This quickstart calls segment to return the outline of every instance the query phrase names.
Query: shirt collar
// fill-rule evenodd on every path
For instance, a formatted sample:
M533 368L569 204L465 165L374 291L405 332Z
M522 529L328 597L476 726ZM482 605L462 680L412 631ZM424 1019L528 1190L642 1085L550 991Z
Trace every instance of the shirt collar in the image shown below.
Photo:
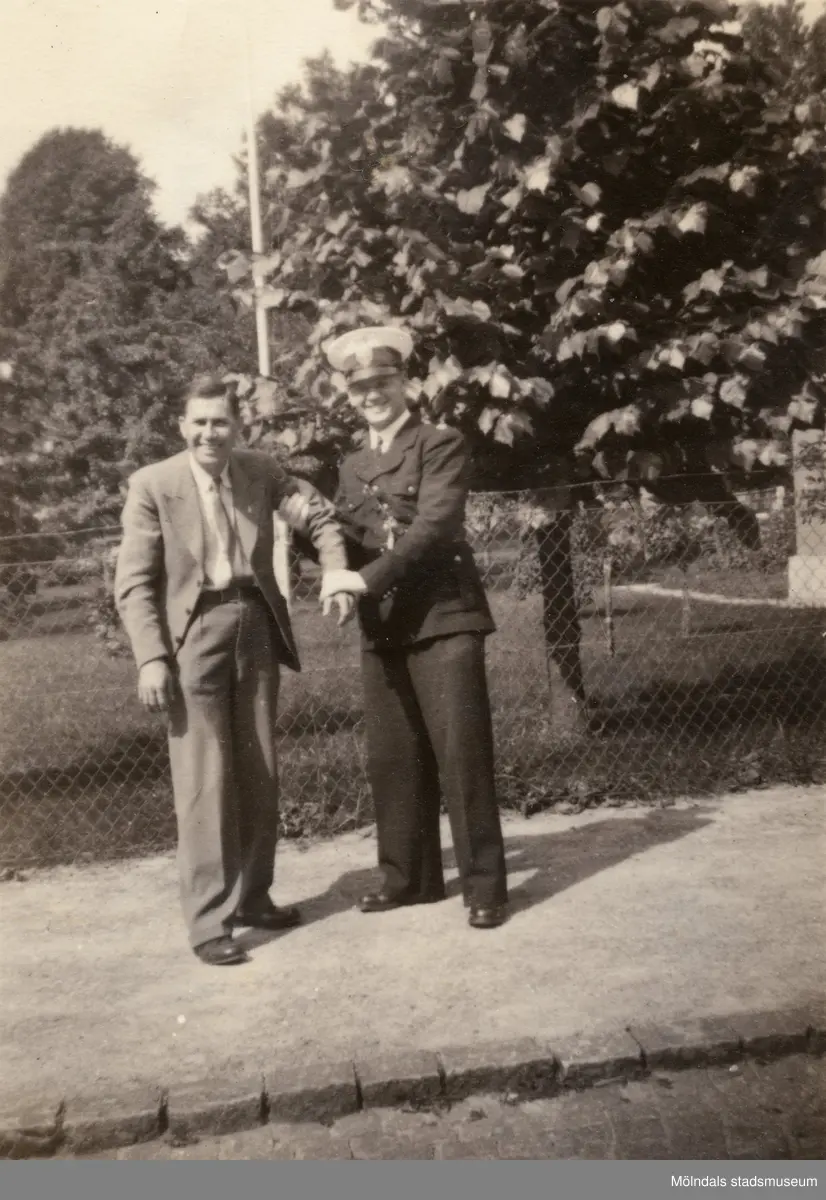
M192 474L198 487L201 492L209 491L213 483L213 477L199 464L190 452L189 459ZM228 461L219 478L221 485L231 489L231 481Z
M380 432L371 428L369 431L369 440L371 449L380 449L387 450L398 433L411 417L410 410L405 410L396 421Z

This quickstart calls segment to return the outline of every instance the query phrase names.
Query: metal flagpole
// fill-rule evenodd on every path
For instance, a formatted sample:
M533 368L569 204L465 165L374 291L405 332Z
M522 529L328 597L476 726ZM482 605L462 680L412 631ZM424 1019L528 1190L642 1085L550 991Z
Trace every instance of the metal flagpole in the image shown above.
M253 279L259 375L266 378L270 376L271 367L267 308L262 301L263 281L259 263L264 250L260 195L260 173L257 138L254 92L254 71L251 49L249 0L244 0L245 46L247 97L247 166ZM274 513L274 533L273 566L275 578L290 610L292 604L290 569L290 528L278 515Z

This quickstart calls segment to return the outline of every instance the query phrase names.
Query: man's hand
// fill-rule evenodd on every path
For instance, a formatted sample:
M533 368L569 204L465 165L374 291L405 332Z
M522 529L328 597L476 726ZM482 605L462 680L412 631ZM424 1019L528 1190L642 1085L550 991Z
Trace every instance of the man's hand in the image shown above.
M139 671L138 686L138 695L141 703L149 712L164 712L168 710L177 690L175 677L166 660L159 660L148 661Z
M342 569L333 569L323 573L320 598L322 603L329 598L334 596L338 593L348 593L352 595L361 595L367 591L367 584L358 572Z
M288 495L281 503L279 507L279 514L292 528L302 532L306 532L310 508L309 501L299 490Z
M334 603L338 607L339 615L337 622L337 627L341 628L355 616L355 599L350 593L340 592L335 595L326 597L322 601L322 611L325 618L330 612Z

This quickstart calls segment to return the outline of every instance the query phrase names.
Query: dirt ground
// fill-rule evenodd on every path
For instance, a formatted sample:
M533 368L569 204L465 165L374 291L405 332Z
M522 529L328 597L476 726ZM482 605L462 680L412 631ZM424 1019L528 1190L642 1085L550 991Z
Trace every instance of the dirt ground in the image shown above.
M189 951L179 911L174 859L168 856L104 866L43 871L0 885L2 1041L0 1045L0 1101L14 1103L34 1092L115 1090L138 1080L168 1082L322 1058L340 1059L377 1049L439 1048L534 1035L547 1040L573 1031L615 1028L636 1022L787 1007L826 995L826 797L822 789L784 788L663 809L609 809L581 815L505 819L513 917L497 931L471 931L456 886L445 903L365 917L353 905L374 878L374 837L355 833L302 850L289 843L279 848L275 901L301 903L305 924L271 940L247 933L254 960L244 967L220 970L203 966Z

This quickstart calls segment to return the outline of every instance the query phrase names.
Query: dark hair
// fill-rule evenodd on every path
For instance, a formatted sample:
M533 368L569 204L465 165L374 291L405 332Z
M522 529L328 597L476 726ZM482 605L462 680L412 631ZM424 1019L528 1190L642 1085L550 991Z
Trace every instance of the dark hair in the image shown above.
M226 399L232 416L236 419L240 417L240 408L235 380L226 380L218 374L203 373L195 376L182 393L180 407L182 415L186 413L189 402L194 399Z

